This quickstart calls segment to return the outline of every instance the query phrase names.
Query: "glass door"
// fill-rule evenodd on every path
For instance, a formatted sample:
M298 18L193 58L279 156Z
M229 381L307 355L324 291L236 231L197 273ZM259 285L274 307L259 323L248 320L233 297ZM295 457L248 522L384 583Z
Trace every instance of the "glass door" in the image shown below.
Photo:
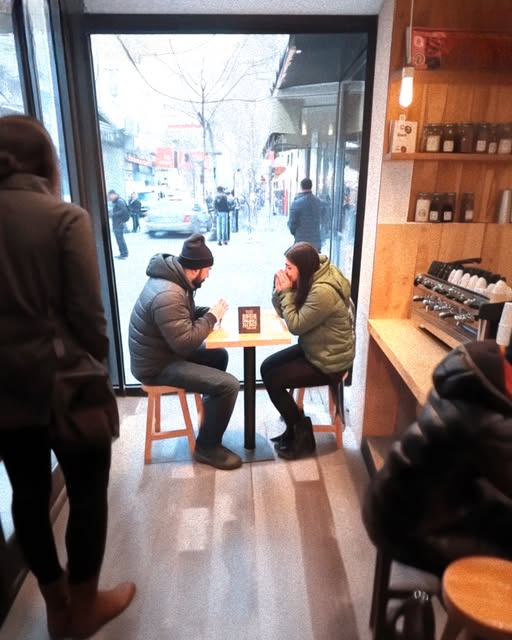
M320 233L322 249L352 278L363 121L368 33L212 33L104 33L91 35L97 113L101 143L105 193L116 191L112 199L139 200L141 214L128 220L121 231L111 228L110 241L118 303L125 379L128 384L137 384L129 369L128 326L131 310L147 278L146 266L155 253L179 254L185 238L193 232L203 232L214 255L214 268L196 298L198 304L210 305L223 296L233 310L242 305L270 306L273 275L283 264L285 250L295 241L288 227L290 210L303 178L311 178L313 192L321 201ZM228 244L219 242L212 202L220 188L230 202ZM242 379L242 351L232 350L229 370ZM267 356L265 348L257 351L260 360ZM112 203L104 202L111 215Z

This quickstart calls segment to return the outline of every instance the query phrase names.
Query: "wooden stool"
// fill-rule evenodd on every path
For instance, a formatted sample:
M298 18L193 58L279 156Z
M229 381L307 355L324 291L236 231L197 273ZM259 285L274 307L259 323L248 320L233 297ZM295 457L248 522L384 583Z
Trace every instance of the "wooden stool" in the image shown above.
M334 433L336 438L337 449L343 446L342 434L344 429L344 423L343 419L344 411L344 401L343 388L344 382L349 373L345 371L341 377L330 382L328 386L329 390L329 413L331 420L331 424L313 424L313 432L327 432ZM299 408L303 409L304 402L305 388L299 388L296 401Z
M144 459L145 464L151 463L152 454L152 441L187 436L191 453L193 453L195 448L195 436L186 396L186 391L184 389L170 386L151 386L143 385L142 388L148 395L148 402L146 426L146 433ZM161 432L161 396L171 394L177 394L179 398L186 428ZM203 406L200 394L194 394L199 423L201 422Z
M384 551L378 547L376 557L370 617L370 627L373 640L381 640L386 637L387 629L388 607L390 601L397 600L402 601L412 595L415 590L423 590L432 597L436 595L440 596L441 585L439 580L436 576L395 561ZM392 579L393 567L396 571ZM401 574L397 578L396 573Z
M444 600L448 616L448 620L442 635L442 640L456 640L462 631L466 631L466 638L482 637L486 640L503 640L512 638L512 562L492 557L476 556L462 558L449 565L444 574L442 583Z

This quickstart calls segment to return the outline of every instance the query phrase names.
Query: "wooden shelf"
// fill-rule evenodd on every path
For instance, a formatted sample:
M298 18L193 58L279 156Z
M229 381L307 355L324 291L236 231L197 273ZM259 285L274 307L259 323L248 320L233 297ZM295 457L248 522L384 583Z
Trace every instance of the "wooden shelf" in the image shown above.
M436 161L490 162L488 163L504 162L508 162L512 163L512 154L460 153L433 153L422 152L418 153L407 154L403 153L388 153L384 155L384 160L389 161L405 161L407 160Z
M502 72L490 70L414 70L414 82L432 84L438 83L443 84L512 84L512 74L507 72ZM390 79L392 82L401 80L402 74L402 68L391 73Z

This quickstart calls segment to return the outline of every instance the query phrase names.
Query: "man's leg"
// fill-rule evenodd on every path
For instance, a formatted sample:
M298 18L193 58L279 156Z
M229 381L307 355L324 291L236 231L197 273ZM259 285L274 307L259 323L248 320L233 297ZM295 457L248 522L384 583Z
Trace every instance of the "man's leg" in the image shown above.
M169 364L158 376L151 380L150 384L177 386L185 389L189 392L199 393L203 394L203 417L196 443L196 458L203 453L205 458L211 456L211 460L200 460L222 468L234 468L241 464L239 457L229 452L232 457L227 461L218 458L226 458L225 450L221 445L222 437L229 423L239 391L239 381L232 375L224 371L227 364L227 352L223 349L217 349L207 350L201 347L186 361L180 361Z
M121 257L128 257L128 250L124 236L124 228L115 228L114 233L118 245L119 251Z

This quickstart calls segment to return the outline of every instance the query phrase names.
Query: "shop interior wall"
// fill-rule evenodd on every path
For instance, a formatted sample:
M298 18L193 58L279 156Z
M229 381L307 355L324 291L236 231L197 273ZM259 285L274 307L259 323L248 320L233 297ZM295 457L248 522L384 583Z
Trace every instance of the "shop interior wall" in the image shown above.
M413 280L416 273L426 270L433 260L451 260L466 257L482 256L482 266L505 275L512 283L512 225L494 225L499 190L512 187L512 157L510 162L486 164L475 162L442 162L384 161L382 168L378 221L370 311L370 318L407 318L410 314ZM453 120L484 121L510 121L510 105L512 101L512 69L509 79L502 74L464 72L452 83L449 76L432 76L437 81L426 83L424 79L416 83L413 105L405 112L406 118L420 122ZM415 0L413 26L483 30L512 33L511 6L509 0ZM420 184L432 184L440 191L478 191L479 222L471 224L417 224L410 222L414 196ZM397 118L400 113L398 102L399 70L405 63L405 29L410 19L410 0L396 0L389 72L389 87L386 122ZM382 152L385 158L388 145L387 128Z

